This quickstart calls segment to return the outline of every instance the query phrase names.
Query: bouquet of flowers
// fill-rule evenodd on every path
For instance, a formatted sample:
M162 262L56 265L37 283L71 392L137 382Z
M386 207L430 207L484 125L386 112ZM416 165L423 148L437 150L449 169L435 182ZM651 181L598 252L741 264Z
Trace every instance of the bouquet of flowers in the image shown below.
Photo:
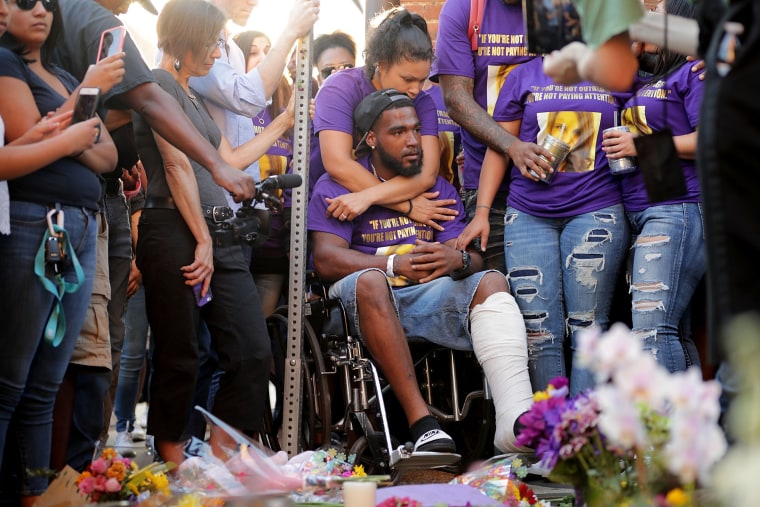
M549 480L573 485L578 495L589 507L641 503L661 505L688 505L697 487L707 485L712 467L726 452L725 436L718 425L720 388L715 381L703 382L697 368L672 374L658 364L651 353L641 349L641 341L622 324L617 324L606 334L590 331L581 336L576 361L593 372L596 380L596 389L570 397L567 378L555 378L546 390L535 394L533 407L519 419L523 427L516 443L535 448L541 466L549 470Z
M155 493L168 493L169 485L165 472L174 467L172 463L161 464L154 463L139 470L134 461L122 456L112 448L105 448L99 457L92 461L87 470L81 473L76 482L78 491L86 495L88 501L98 503L119 500L137 501L141 496L145 496Z

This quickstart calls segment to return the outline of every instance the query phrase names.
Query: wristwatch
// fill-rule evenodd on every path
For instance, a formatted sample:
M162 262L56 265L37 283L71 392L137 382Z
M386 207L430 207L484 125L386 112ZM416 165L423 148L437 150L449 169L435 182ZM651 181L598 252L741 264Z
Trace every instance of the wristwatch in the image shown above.
M465 272L470 268L471 262L471 258L469 252L466 250L460 250L462 257L462 262L463 266L460 268L453 271L454 274L461 274Z

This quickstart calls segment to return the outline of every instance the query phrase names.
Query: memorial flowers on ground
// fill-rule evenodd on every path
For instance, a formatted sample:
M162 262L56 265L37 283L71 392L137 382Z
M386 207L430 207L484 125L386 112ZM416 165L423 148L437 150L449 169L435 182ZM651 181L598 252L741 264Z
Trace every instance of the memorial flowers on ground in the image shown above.
M689 505L696 489L708 485L713 467L726 451L725 437L718 423L720 386L714 381L703 381L697 368L671 374L656 362L652 353L642 349L640 340L621 323L604 334L589 331L582 336L575 360L595 374L596 386L593 390L570 397L566 378L555 378L546 390L535 394L533 408L519 419L524 426L516 443L535 448L542 467L548 469L550 480L574 485L578 494L589 506L621 504Z
M78 491L87 496L88 501L98 503L119 500L130 500L135 501L142 495L146 496L155 493L169 493L169 482L165 472L174 467L172 463L164 464L154 463L139 470L134 461L121 456L114 448L106 448L99 457L92 461L86 470L80 474L76 482Z

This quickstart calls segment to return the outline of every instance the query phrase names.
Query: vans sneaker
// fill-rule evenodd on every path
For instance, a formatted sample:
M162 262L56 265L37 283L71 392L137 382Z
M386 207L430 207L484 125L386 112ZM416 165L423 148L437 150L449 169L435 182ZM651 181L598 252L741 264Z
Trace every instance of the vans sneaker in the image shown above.
M456 447L454 441L447 433L440 429L434 429L426 432L417 439L414 446L413 452L431 452L452 453L456 452Z

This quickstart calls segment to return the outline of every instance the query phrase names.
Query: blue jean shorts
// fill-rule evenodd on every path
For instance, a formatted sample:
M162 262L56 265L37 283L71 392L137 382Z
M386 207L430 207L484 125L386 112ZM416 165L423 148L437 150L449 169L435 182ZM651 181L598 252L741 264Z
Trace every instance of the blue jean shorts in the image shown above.
M481 279L488 271L481 271L458 281L446 276L423 284L394 288L387 286L408 341L427 341L450 349L472 351L472 340L469 323L470 306ZM346 310L351 334L361 337L361 329L356 300L356 287L359 276L370 270L383 271L373 268L356 272L336 282L330 287L328 295L332 298L340 298Z

